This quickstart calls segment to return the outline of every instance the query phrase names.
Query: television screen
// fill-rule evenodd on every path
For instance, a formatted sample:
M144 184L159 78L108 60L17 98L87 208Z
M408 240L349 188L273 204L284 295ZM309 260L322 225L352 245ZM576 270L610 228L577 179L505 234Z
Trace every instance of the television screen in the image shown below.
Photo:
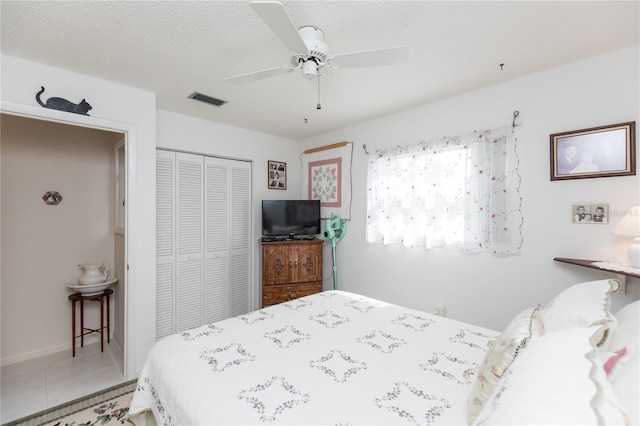
M262 200L262 235L268 236L311 235L320 234L321 225L320 210L320 200Z

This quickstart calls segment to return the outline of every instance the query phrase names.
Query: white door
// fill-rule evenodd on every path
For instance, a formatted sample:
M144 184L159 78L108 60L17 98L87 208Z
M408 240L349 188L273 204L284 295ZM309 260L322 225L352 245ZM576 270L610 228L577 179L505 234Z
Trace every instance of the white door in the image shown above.
M176 268L175 233L175 152L156 150L156 157L156 296L156 339L175 333L174 327L175 309L174 303L175 297L174 288Z
M157 244L156 339L207 323L243 314L251 310L252 291L251 218L251 163L161 150L157 150L157 192L156 196L157 214L156 222Z
M245 314L251 310L252 292L251 278L252 274L251 237L251 164L247 162L233 161L230 167L231 180L230 184L231 198L230 208L231 222L231 239L230 243L231 253L230 279L231 297L231 303L229 316L235 316Z
M203 216L204 198L204 183L203 179L204 167L203 156L176 152L176 238L177 270L175 287L176 291L176 332L202 325L203 321L204 304L203 297L204 233L204 220Z
M206 227L205 232L205 277L204 290L206 302L205 319L206 323L217 321L229 317L230 295L229 281L230 271L230 219L229 210L230 198L229 177L230 161L223 159L209 157L205 159L205 189L206 193L205 214Z

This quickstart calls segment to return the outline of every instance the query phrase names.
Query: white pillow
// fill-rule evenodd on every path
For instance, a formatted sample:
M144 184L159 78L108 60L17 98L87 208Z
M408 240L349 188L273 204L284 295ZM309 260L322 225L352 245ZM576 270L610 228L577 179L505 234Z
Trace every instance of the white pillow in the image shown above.
M582 425L601 424L613 425L627 423L629 419L606 377L595 342L600 326L596 326L589 328L577 327L546 334L532 341L527 348L513 363L500 382L474 423L478 425L508 424L512 425L533 424L541 425L578 424Z
M617 322L616 328L611 334L608 349L611 351L616 351L626 346L639 337L640 333L640 300L626 305L618 311L615 315Z
M527 309L516 316L490 346L480 367L471 393L467 401L468 419L471 423L482 409L486 401L493 392L496 385L513 361L532 339L542 334L544 330L539 307Z
M605 373L609 381L613 382L619 375L623 365L625 364L632 354L631 348L625 346L617 351L613 352L605 351L600 353L601 358L603 362Z
M618 397L625 409L631 421L630 423L636 425L640 424L640 393L639 389L640 373L639 367L640 351L639 339L637 339L629 346L627 357L620 362L620 367L613 378L613 387Z
M606 341L615 328L616 320L610 311L611 300L610 295L612 291L617 289L619 284L616 280L600 280L576 284L561 292L542 309L543 318L546 332L556 331L574 327L590 327L594 325L604 325L599 336L598 345L607 349L608 345Z
M640 373L639 369L640 347L640 301L635 301L621 308L615 315L617 322L616 330L612 333L609 343L609 351L601 354L604 363L607 367L605 371L608 375L609 381L613 383L614 390L625 408L633 424L640 424L640 393L639 389Z

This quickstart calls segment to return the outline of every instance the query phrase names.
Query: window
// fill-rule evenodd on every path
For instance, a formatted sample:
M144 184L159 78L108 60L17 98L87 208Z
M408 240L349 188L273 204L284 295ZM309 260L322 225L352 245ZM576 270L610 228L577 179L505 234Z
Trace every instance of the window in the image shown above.
M451 137L407 147L401 147L377 152L368 167L367 242L431 248L449 247L467 251L488 251L496 253L518 253L522 240L520 231L521 221L518 164L515 138L510 127L477 132L463 136Z

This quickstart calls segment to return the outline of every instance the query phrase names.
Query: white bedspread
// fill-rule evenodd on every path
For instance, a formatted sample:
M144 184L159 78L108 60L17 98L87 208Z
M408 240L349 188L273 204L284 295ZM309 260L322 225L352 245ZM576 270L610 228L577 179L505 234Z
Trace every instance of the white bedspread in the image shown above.
M151 409L159 425L267 424L352 424L466 424L466 401L477 369L490 343L499 334L494 331L341 291L327 291L166 337L154 346L140 375L129 413L134 414Z

